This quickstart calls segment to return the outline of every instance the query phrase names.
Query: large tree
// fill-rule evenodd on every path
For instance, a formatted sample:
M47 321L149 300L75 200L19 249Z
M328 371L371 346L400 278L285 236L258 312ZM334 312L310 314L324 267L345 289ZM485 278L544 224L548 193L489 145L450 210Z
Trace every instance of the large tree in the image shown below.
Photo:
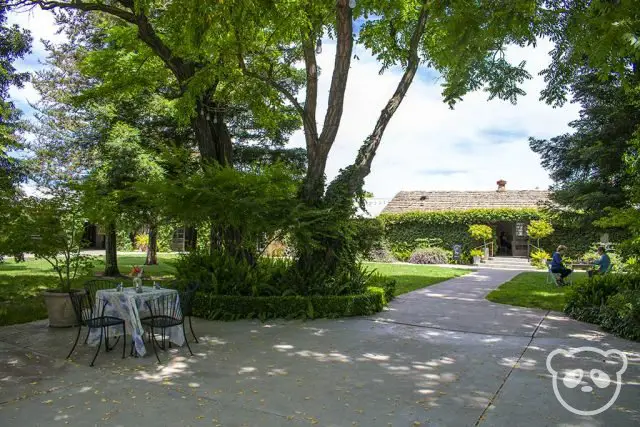
M9 98L9 90L11 86L22 87L29 77L28 73L18 72L13 63L30 52L31 37L29 31L22 30L16 25L7 25L7 7L0 4L0 197L8 196L16 191L16 186L24 177L23 171L20 170L16 159L10 156L9 151L20 147L17 131L19 120L20 112Z
M624 82L640 81L640 74L627 71L623 76L612 73L607 80L603 80L596 71L588 70L570 87L575 101L581 104L580 117L569 124L575 131L547 139L530 139L531 149L542 157L542 166L548 170L554 182L552 198L559 206L572 208L569 212L578 213L583 223L589 224L604 215L607 207L625 207L629 200L627 190L635 178L626 163L626 157L635 150L633 138L640 128L640 98L638 89L625 84Z
M9 98L9 90L11 86L21 87L28 78L28 74L17 72L13 62L30 52L31 34L15 25L7 25L7 7L0 4L0 255L8 252L14 254L21 251L12 250L7 243L15 243L7 240L7 232L17 215L13 210L16 199L19 195L19 183L25 181L25 169L10 152L21 147L19 130L20 126L20 112Z

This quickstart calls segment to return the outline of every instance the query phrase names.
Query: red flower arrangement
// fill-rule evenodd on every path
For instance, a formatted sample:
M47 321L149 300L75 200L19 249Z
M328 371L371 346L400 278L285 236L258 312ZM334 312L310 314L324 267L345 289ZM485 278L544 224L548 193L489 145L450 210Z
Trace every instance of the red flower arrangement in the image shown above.
M137 266L133 266L133 267L130 273L131 276L138 276L142 275L143 271L143 269Z

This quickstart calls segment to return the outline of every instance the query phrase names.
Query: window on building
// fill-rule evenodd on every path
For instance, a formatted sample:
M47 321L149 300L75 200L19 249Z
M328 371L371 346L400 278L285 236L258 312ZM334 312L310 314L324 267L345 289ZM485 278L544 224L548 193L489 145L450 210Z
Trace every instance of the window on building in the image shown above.
M174 239L184 239L185 235L185 231L184 228L179 228L175 230L174 235Z
M526 224L524 223L516 223L516 236L519 237L525 237L527 236L526 229Z

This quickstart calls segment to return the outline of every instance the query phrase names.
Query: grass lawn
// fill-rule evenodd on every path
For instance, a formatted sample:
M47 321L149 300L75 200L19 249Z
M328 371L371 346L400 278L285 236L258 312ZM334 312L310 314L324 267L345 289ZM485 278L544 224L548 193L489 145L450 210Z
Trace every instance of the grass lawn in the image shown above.
M32 321L46 318L47 314L41 292L47 289L55 288L57 284L57 275L45 260L29 260L25 262L16 264L11 258L5 258L5 262L0 265L0 325L7 325ZM170 262L176 255L158 254L158 266L145 266L145 273L154 278L168 277L173 275L174 269ZM119 256L118 260L120 272L127 275L133 266L144 264L145 254L141 253L140 255L133 255ZM98 257L94 263L94 272L100 272L104 270L104 264L103 257ZM73 286L78 287L91 277L82 277L74 281Z
M4 263L0 264L0 326L27 322L46 318L47 314L43 299L41 295L42 291L56 287L57 283L57 277L47 262L42 260L29 260L25 262L16 264L12 259L5 259ZM373 263L366 263L368 267L376 269L380 274L393 277L397 280L396 296L398 295L428 286L455 277L468 273L468 270L417 265L408 265ZM174 268L170 261L177 256L170 254L158 254L159 265L153 266L145 266L145 276L149 275L153 278L168 278L174 275ZM119 268L122 274L128 274L133 265L143 265L146 255L142 253L138 255L122 255L118 257ZM98 273L104 270L103 257L97 257L94 263L94 272ZM73 287L80 287L82 283L92 277L82 277L74 280Z
M533 308L538 308L562 312L565 304L565 296L570 287L569 286L559 287L553 284L547 284L546 279L547 273L527 272L518 275L510 281L503 284L497 289L488 294L486 298L490 301L505 304ZM586 274L579 272L572 274L574 283L581 280L586 280Z
M429 286L453 278L468 274L471 270L437 267L425 265L389 264L387 263L366 263L365 265L375 270L382 275L391 277L397 280L396 296Z

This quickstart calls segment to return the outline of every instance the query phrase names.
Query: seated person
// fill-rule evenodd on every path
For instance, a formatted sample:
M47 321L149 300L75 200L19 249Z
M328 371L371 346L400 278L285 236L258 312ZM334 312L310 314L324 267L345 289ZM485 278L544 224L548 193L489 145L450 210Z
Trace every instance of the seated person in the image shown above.
M551 272L554 274L560 274L559 284L564 286L564 279L572 273L572 270L565 267L562 260L562 255L567 249L565 245L560 245L554 253L552 257L551 266Z
M610 258L606 252L606 250L603 246L599 246L597 250L598 254L601 257L593 263L595 266L599 266L597 270L591 270L587 272L590 278L597 274L604 274L609 271L611 264Z

